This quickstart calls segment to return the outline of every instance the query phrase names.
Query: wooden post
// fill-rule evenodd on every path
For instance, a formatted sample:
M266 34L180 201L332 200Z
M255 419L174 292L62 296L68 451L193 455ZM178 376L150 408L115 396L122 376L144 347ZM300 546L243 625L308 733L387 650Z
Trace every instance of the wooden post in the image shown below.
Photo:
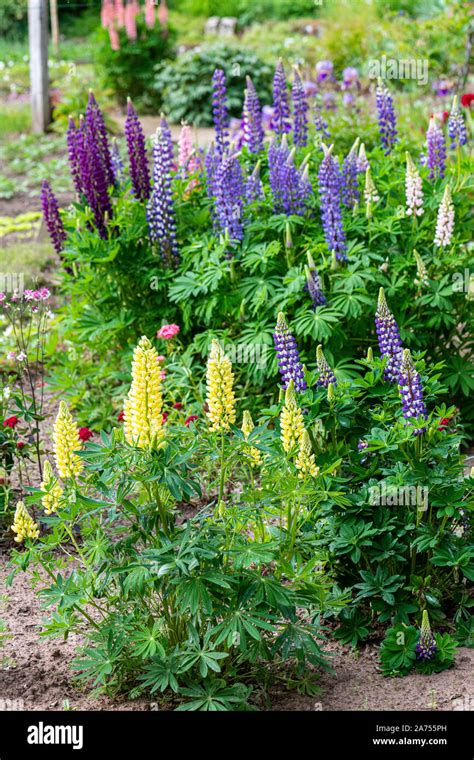
M57 0L50 0L50 8L51 30L51 34L54 52L57 57L59 54L59 26L58 15Z
M47 0L28 0L28 28L29 32L31 107L32 113L32 128L34 132L44 132L50 122L49 82L48 73L48 34L47 11Z

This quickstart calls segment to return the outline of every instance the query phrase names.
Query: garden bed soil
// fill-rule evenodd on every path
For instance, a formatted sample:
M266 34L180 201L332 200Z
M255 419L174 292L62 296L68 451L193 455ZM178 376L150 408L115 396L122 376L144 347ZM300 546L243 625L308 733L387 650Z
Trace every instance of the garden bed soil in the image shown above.
M78 688L74 683L74 673L69 667L80 639L73 635L69 640L40 638L39 631L43 614L27 573L17 575L11 588L4 585L8 574L7 559L4 553L0 567L0 595L4 601L0 615L7 625L11 636L6 642L0 656L4 661L0 668L1 695L4 700L19 700L18 706L28 710L62 710L66 707L75 710L139 711L174 709L171 704L161 706L155 698L141 698L133 701L120 699L113 700L103 696L92 698L84 687ZM269 694L270 704L260 708L275 711L399 710L438 711L474 707L474 649L460 648L453 669L429 676L414 674L395 679L383 678L377 668L378 658L377 645L370 644L356 652L331 641L326 647L332 653L331 661L335 673L322 673L319 680L321 694L313 697L300 695L296 692L273 689Z

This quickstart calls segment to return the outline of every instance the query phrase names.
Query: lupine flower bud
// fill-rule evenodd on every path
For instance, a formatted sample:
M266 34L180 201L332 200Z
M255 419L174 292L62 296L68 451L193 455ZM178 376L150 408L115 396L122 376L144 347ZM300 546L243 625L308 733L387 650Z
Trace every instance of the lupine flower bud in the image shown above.
M395 383L399 381L400 364L402 356L402 344L397 323L387 304L385 296L384 289L380 288L377 308L375 318L375 323L379 346L382 357L387 359L387 363L384 370L384 378L390 382Z
M44 464L43 477L41 488L45 493L41 501L47 516L57 511L59 507L59 501L63 493L63 491L54 474L49 460L45 460Z
M376 90L376 104L378 115L379 131L385 155L388 155L397 141L396 119L391 95L386 85L379 78Z
M272 121L274 131L278 135L283 135L291 130L290 115L290 111L288 103L288 97L285 73L283 65L282 59L278 59L273 81L273 99L274 115Z
M73 419L68 407L64 401L61 401L58 414L55 421L53 431L54 450L56 467L60 477L65 479L74 477L80 473L83 467L82 461L76 452L81 449L81 444L77 425Z
M428 611L424 610L422 614L422 622L420 630L419 640L416 646L416 659L420 661L424 661L432 659L435 655L437 651L437 646L435 638L431 630Z
M241 429L243 433L246 441L254 428L254 424L251 415L249 411L244 411L243 416L243 420ZM256 447L250 446L249 456L253 467L254 466L258 466L262 464L262 459L260 451Z
M56 253L60 254L63 248L66 237L66 233L59 212L58 202L48 182L43 180L41 188L41 201L43 213L43 217Z
M264 130L262 124L262 117L260 103L258 96L251 78L248 75L246 79L247 85L245 93L243 112L243 125L244 141L247 146L250 153L259 153L263 150Z
M434 241L434 244L440 247L446 247L451 244L454 227L455 213L451 195L451 190L449 185L446 185L443 197L438 210L436 229Z
M446 159L446 146L443 131L433 115L430 120L429 126L426 137L427 151L427 165L430 170L429 178L432 179L438 176L443 178L445 173Z
M18 543L23 542L25 538L35 539L39 537L39 527L32 518L24 504L23 501L19 501L16 506L13 523L11 529L16 535L14 540Z
M283 388L286 389L292 380L297 393L301 393L306 389L307 385L304 379L304 374L296 341L286 321L283 313L279 311L275 331L273 335L275 348L277 355L279 370L281 375Z
M365 144L361 142L359 149L357 161L357 168L359 173L365 173L369 167L369 163L366 155Z
M235 403L235 397L233 389L234 377L231 363L218 340L212 340L207 366L207 395L206 399L208 407L207 416L211 424L210 431L228 431L231 424L235 423L236 418Z
M429 279L428 274L425 263L419 253L414 249L414 256L417 266L417 279L415 279L415 284L420 285L427 287L429 286Z
M357 149L360 138L357 138L348 154L344 160L342 170L342 195L343 201L347 208L352 209L358 204L360 198L360 194L358 186L358 168Z
M245 198L248 205L264 198L263 186L260 176L260 168L261 164L259 160L248 178L245 185Z
M295 463L296 468L299 470L298 475L301 479L307 476L315 477L319 474L319 469L315 462L315 457L312 451L311 441L307 430L303 428L299 443L299 451Z
M322 224L327 245L330 252L335 252L337 260L346 260L347 256L345 252L347 248L344 229L342 224L341 191L342 180L338 164L332 155L333 145L329 149L323 144L324 157L319 168L318 179Z
M308 105L302 81L298 72L295 68L292 90L292 95L294 110L294 117L293 140L295 146L304 147L308 144L308 118L307 120Z
M127 442L131 445L143 449L154 448L164 435L162 412L163 403L162 394L162 377L157 352L147 337L143 336L134 350L132 365L132 380L129 392L124 404L124 431Z
M146 149L145 137L141 123L129 97L127 103L127 113L124 130L126 138L129 160L130 175L134 194L138 200L145 202L149 199L151 190L150 179Z
M111 155L112 166L114 177L114 181L116 186L120 187L124 184L125 180L125 169L123 159L122 159L116 138L112 140Z
M373 214L373 205L380 200L377 189L372 178L370 166L368 166L366 170L365 183L364 193L364 197L366 205L366 215L367 219L372 218Z
M406 202L407 206L406 211L407 215L421 216L423 213L423 198L422 181L419 173L415 166L410 154L407 151L406 156Z
M332 384L336 385L337 383L336 378L324 355L323 350L321 345L318 345L316 355L317 368L319 375L316 385L328 388L327 387Z
M318 272L316 269L310 270L309 266L305 266L306 284L306 288L308 291L312 301L314 310L319 306L326 304L326 298L322 290L320 277Z
M219 162L226 152L229 145L228 133L229 123L227 104L227 97L226 80L224 71L220 69L216 69L212 77L213 95L213 116L216 138L216 156Z
M147 207L147 218L152 242L158 244L162 257L167 264L176 263L179 256L177 241L175 214L172 193L172 186L171 173L173 157L171 138L167 125L158 128L153 147L153 155L154 161L153 174L154 186Z
M463 116L459 108L457 96L455 95L448 121L448 134L451 139L451 148L459 147L467 144L468 140L467 132Z
M334 384L330 383L327 388L327 399L329 403L329 404L333 404L335 402L336 398L334 388Z
M304 425L302 412L297 403L293 379L289 381L285 394L285 403L281 411L280 418L281 439L284 450L288 452L298 445L304 430Z
M187 124L182 124L180 135L178 141L178 166L183 169L186 169L190 158L193 152L192 134L190 126Z
M427 419L426 407L423 398L423 391L420 376L415 367L409 349L403 351L402 359L400 367L399 390L402 402L403 412L403 416L408 420L421 417ZM418 435L424 432L426 428L418 428L413 430L413 435Z

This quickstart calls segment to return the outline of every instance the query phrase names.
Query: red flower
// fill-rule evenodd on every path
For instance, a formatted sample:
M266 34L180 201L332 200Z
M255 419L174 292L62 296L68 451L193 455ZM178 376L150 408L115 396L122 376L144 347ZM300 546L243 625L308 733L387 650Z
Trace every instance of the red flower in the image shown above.
M176 402L173 406L173 408L179 410L183 408L183 404L180 402Z
M452 418L453 417L442 417L438 426L438 430L444 430L448 425Z
M461 100L461 105L466 108L469 108L471 104L474 100L474 93L466 93L462 95Z
M118 414L117 419L120 423L121 422L124 420L124 412L123 410Z
M162 424L165 424L169 415L169 413L168 412L164 412L162 415Z
M79 430L79 438L83 441L87 442L94 434L93 433L89 428L85 427L81 427Z
M16 445L19 450L22 450L26 445L27 444L23 441L18 441Z
M16 416L11 416L4 421L4 426L9 426L12 430L16 426L19 420Z
M196 415L191 415L185 420L184 424L188 427L193 422L199 419L200 418Z

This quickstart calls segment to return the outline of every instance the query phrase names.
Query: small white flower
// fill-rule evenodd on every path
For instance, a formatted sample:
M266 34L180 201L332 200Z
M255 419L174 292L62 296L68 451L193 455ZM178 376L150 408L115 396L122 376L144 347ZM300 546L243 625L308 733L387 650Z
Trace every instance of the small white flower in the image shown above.
M21 362L28 358L25 352L21 351L16 357L17 361Z
M423 201L422 180L409 153L406 153L406 160L407 164L406 173L406 202L407 206L406 211L407 215L421 216L423 213Z
M444 192L443 198L439 207L434 241L435 245L442 247L446 247L450 245L454 228L454 220L455 216L454 207L452 202L451 191L449 185L447 185Z

